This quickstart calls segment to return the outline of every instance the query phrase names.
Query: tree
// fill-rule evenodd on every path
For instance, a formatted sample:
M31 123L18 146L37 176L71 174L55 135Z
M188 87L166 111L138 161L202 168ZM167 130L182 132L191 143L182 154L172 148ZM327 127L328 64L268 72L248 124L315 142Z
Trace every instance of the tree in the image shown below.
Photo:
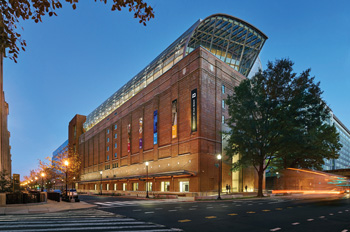
M0 9L1 13L0 18L0 53L5 54L6 49L8 50L9 58L13 60L17 63L18 54L20 50L18 46L20 46L23 51L25 51L26 42L21 38L21 34L18 32L19 20L33 20L35 23L42 22L42 17L47 14L51 17L53 15L57 16L56 10L63 7L61 2L67 2L71 4L73 9L76 9L76 4L80 0L2 0L0 3ZM128 8L129 12L134 11L134 18L138 18L140 23L144 25L152 18L154 18L153 8L142 0L113 0L111 8L112 12L116 10L120 11L124 8ZM99 0L101 2L107 4L107 0Z
M259 71L251 80L247 79L234 88L234 93L226 99L230 118L226 121L231 131L225 132L228 144L225 148L228 157L239 156L238 162L233 163L232 169L236 170L245 166L253 166L258 173L258 198L263 196L262 190L263 178L265 170L272 162L279 168L295 167L304 168L320 168L323 163L323 159L338 158L338 152L341 147L339 143L339 136L336 132L334 126L327 124L326 121L329 117L329 109L321 98L322 92L318 83L314 83L314 77L310 77L310 68L299 75L293 72L293 62L287 59L280 59L274 63L269 62L265 71Z
M1 171L0 174L0 192L8 192L12 190L11 188L12 184L11 178L10 178L9 174L5 171Z

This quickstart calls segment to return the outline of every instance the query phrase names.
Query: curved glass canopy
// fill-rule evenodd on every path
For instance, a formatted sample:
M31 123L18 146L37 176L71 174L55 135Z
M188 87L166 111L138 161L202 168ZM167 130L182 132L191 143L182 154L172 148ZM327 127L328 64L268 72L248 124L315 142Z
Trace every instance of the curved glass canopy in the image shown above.
M199 20L194 24L157 57L145 68L92 112L87 117L84 127L86 131L90 129L99 122L105 118L125 102L172 67L176 63L192 51L201 46L242 74L248 76L253 65L267 38L261 31L250 24L242 20L232 16L223 14L216 14L210 16L203 20Z

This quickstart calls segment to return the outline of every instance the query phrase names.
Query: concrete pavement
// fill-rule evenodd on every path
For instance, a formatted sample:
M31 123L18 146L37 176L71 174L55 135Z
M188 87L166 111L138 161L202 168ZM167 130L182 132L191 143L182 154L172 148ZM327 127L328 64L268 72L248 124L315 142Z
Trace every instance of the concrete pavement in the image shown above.
M63 202L65 201L58 202L50 200L46 200L48 201L43 203L39 203L19 204L7 205L4 207L0 207L0 215L24 214L48 213L69 210L75 210L82 209L95 208L98 206L90 204L89 204L85 202Z

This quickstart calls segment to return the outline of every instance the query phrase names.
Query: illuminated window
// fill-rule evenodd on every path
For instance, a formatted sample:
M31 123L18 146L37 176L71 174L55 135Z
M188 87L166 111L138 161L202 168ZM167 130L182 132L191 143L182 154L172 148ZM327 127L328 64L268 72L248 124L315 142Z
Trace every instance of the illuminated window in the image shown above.
M146 188L148 185L148 191L152 191L152 182L147 182Z
M222 124L226 123L225 122L225 117L226 116L222 115Z
M133 183L133 191L138 191L138 187L139 187L138 183Z
M109 184L106 184L106 190L109 190Z
M127 183L123 183L123 191L126 191L127 185Z
M180 184L180 192L189 192L189 181L181 181Z
M222 100L222 108L225 109L225 100Z
M222 85L222 92L224 95L225 91L225 85Z
M97 190L97 184L94 184L94 190Z
M117 190L117 184L115 182L114 186L114 190Z
M161 190L162 192L166 192L170 191L170 182L168 181L165 181L161 182Z

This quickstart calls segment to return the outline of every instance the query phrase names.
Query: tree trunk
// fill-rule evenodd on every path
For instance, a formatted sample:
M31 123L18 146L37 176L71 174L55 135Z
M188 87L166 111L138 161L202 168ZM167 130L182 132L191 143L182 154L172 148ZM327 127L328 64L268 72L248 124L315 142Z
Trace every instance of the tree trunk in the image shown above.
M258 190L257 197L264 197L263 192L263 184L264 170L260 168L258 172Z

